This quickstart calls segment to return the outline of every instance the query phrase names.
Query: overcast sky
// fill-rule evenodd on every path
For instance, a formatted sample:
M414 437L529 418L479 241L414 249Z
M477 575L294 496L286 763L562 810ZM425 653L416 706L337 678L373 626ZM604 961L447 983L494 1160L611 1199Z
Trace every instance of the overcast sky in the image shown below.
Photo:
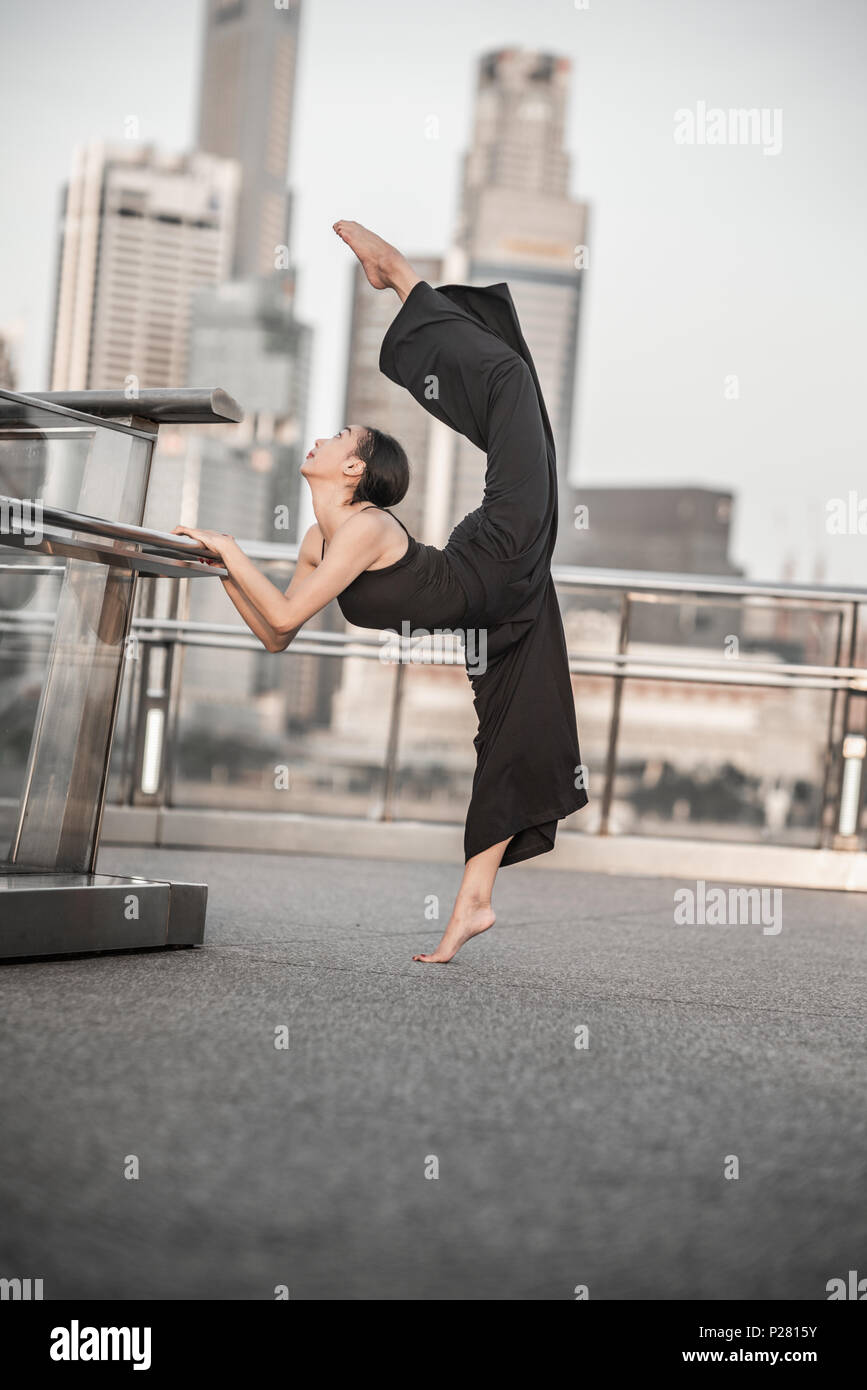
M309 436L338 429L345 378L350 254L329 229L341 215L366 222L409 253L442 252L454 228L460 156L468 140L477 55L498 46L533 47L569 56L575 64L567 143L573 158L572 192L591 204L590 264L580 345L572 473L578 483L696 484L731 489L736 497L732 555L755 578L779 578L788 560L797 578L810 579L821 555L830 580L867 583L867 536L828 536L825 502L854 490L867 507L864 340L867 306L865 279L867 5L858 0L593 0L582 10L571 0L447 0L305 0L290 182L295 194L293 249L300 280L299 311L317 331ZM20 390L46 389L59 194L77 141L122 138L124 117L138 115L143 139L173 150L189 148L194 136L200 62L201 0L27 0L0 0L3 40L0 50L0 176L0 330L14 335ZM780 110L781 150L771 155L758 145L682 145L674 139L675 111L707 108ZM439 117L439 139L425 138L425 120ZM726 378L737 377L738 399L726 399Z

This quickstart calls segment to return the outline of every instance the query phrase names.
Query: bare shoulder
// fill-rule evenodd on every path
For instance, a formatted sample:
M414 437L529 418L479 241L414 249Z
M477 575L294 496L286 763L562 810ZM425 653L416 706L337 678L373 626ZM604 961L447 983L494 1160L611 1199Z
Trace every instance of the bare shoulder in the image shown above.
M394 517L385 509L368 504L359 508L349 519L357 529L363 526L369 534L391 534L394 528L399 526Z
M335 530L327 546L326 555L330 555L344 563L360 554L363 558L366 566L394 549L395 544L402 540L404 531L397 519L383 509L368 506L356 508ZM323 534L319 524L313 524L306 533L299 550L299 559L314 566L321 565L323 558Z
M370 556L369 563L392 561L401 552L406 544L406 530L394 515L385 509L371 506L362 508L344 524L346 528L344 535L350 544L363 546Z
M333 538L333 542L339 538L341 547L345 545L353 547L359 544L368 545L372 542L381 542L385 546L395 533L401 534L400 524L385 510L370 506L356 508L350 515L337 529Z

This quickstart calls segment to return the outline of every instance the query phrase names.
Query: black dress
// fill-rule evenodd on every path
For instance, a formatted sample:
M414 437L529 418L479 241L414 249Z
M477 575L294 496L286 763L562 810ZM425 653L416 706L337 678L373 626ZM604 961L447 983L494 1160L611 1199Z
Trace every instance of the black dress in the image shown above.
M487 452L483 502L454 528L444 549L422 544L408 534L407 552L394 564L361 573L337 598L344 617L354 625L377 629L461 630L467 633L467 666L479 726L474 742L477 760L464 836L465 860L508 838L502 866L528 859L553 848L558 820L587 805L562 619L549 569L557 532L557 472L553 437L534 365L507 285L434 287L422 280L413 287L383 337L379 370L409 391L422 407Z

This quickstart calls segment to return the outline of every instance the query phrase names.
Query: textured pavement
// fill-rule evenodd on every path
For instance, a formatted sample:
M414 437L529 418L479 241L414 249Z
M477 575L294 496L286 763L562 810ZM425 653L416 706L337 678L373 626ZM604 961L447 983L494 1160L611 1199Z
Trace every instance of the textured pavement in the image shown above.
M108 847L98 868L210 884L204 948L2 965L0 1276L43 1278L45 1298L271 1299L280 1284L296 1299L572 1299L579 1284L595 1299L825 1299L828 1279L867 1269L867 1075L865 1036L867 906L860 895L784 890L782 931L770 936L758 925L678 926L672 912L677 883L508 866L495 889L498 925L445 968L412 963L412 952L433 948L459 880L459 867L346 859ZM430 894L440 896L440 922L426 920ZM589 1048L574 1047L579 1025L589 1027ZM131 1155L139 1160L138 1180L123 1176ZM737 1157L739 1177L726 1179L727 1156ZM275 1049L275 1031L286 1026L288 1047Z

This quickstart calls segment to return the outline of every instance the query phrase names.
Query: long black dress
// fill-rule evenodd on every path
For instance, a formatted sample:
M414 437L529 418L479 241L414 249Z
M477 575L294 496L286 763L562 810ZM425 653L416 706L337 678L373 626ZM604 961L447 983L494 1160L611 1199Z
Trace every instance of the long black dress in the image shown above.
M352 625L380 629L468 630L484 635L467 641L467 667L479 726L474 742L477 760L464 837L465 860L508 838L502 865L515 863L553 849L558 821L587 804L562 619L549 569L557 532L557 473L553 436L534 366L506 283L483 288L459 285L434 287L422 280L413 287L382 339L379 366L385 376L406 388L424 409L468 438L488 455L482 505L459 522L442 550L408 537L407 553L392 565L362 572L337 598L342 612ZM486 664L477 661L486 640Z

